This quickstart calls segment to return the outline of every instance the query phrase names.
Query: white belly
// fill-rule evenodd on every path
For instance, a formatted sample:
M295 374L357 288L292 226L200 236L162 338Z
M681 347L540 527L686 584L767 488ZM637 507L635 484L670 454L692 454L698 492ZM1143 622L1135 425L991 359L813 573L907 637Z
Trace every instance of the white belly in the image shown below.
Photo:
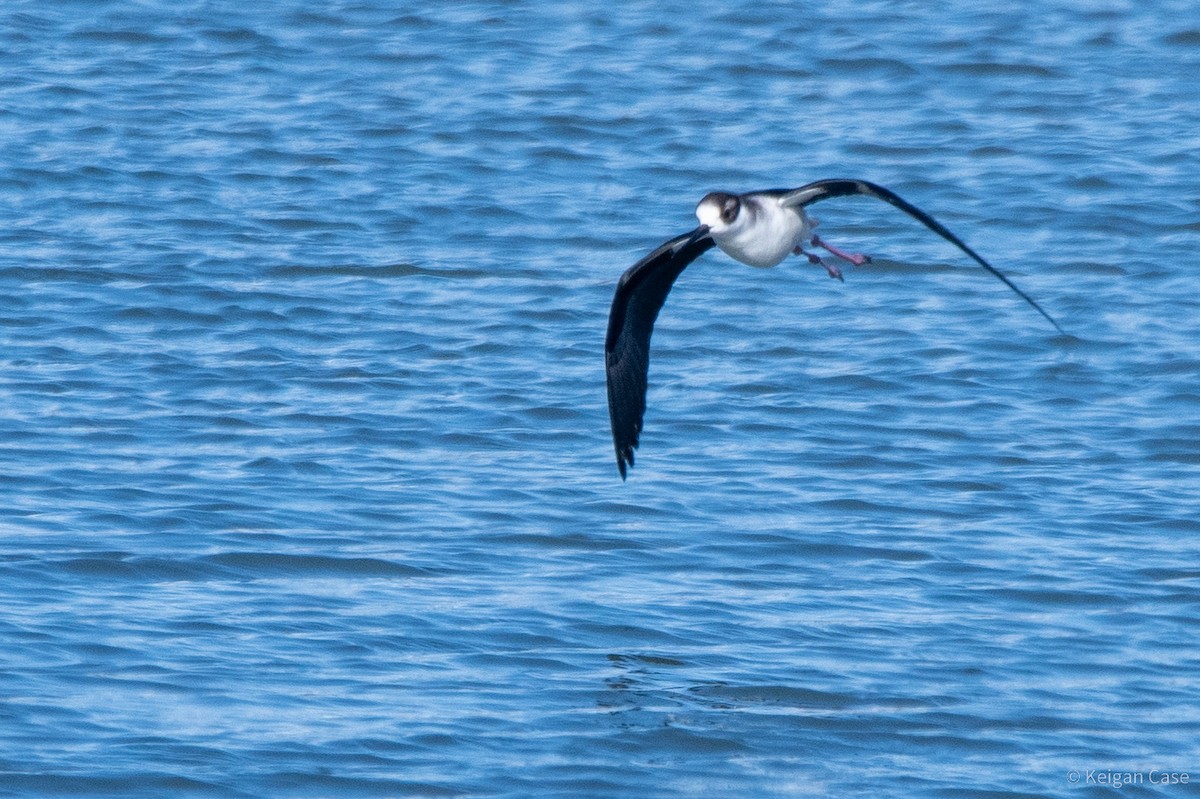
M713 236L715 242L721 250L739 262L758 267L773 267L785 259L794 249L809 237L812 226L806 216L793 210L768 205L761 206L751 225L734 227L720 235Z

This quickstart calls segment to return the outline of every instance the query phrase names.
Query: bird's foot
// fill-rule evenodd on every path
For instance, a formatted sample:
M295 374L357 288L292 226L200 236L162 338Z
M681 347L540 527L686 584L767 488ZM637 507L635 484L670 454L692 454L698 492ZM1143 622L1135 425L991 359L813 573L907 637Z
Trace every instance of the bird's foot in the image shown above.
M802 255L806 257L811 264L821 266L826 270L830 277L838 280L844 282L843 274L839 268L826 262L821 257L803 250L799 245L792 250L795 255Z
M839 268L824 261L819 259L819 263L825 268L830 277L838 280L844 283L844 276Z
M834 255L856 266L860 266L871 261L870 256L858 253L852 253L845 251L826 242L817 235L814 235L811 241L813 245L825 249Z

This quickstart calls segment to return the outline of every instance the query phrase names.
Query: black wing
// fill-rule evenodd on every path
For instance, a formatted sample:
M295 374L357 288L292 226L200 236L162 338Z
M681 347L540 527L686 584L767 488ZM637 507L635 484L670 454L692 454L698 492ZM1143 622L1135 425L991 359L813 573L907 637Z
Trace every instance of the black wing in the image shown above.
M1050 322L1060 334L1064 332L1057 322L1035 301L1017 286L1006 276L986 261L954 234L932 217L886 188L864 180L844 179L830 179L817 181L796 189L781 193L781 204L788 206L803 207L828 198L856 195L864 195L874 197L899 208L959 248L984 268L999 279Z
M713 239L707 235L707 226L669 240L629 268L619 279L611 307L605 345L605 357L609 411L617 463L622 479L626 477L627 465L632 465L643 422L647 384L650 340L656 318L676 278L694 260L715 245Z

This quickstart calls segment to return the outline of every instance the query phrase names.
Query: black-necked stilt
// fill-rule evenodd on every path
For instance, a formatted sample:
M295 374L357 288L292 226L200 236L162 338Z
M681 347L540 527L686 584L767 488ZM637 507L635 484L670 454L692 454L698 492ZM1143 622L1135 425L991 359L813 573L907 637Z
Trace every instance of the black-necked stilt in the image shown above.
M1061 333L1063 329L1041 306L935 219L886 188L864 180L834 179L817 181L793 190L771 190L737 194L716 191L704 197L695 210L700 224L695 230L670 239L627 270L620 278L611 307L605 349L609 409L618 468L623 480L637 448L645 409L650 340L654 322L677 276L694 260L715 245L736 260L752 266L772 267L791 254L806 255L812 263L824 266L831 277L842 279L840 268L803 249L808 244L824 248L841 259L860 265L870 259L830 246L813 233L817 223L803 211L806 206L829 198L856 195L875 197L896 206L956 246L1023 298Z

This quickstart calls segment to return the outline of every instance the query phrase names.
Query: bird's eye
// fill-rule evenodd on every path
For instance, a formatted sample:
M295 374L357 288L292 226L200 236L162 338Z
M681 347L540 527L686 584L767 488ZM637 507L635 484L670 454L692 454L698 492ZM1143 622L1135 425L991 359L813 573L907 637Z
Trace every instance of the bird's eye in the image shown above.
M725 223L732 223L738 214L739 204L739 200L735 197L727 200L722 206L721 217Z

